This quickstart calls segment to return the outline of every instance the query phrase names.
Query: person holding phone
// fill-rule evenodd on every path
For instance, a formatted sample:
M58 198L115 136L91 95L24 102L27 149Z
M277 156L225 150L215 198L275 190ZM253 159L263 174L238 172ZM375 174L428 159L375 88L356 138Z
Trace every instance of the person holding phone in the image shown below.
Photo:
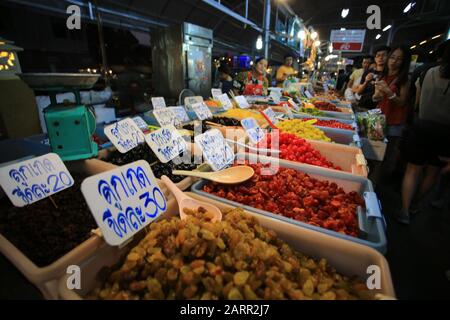
M384 46L377 49L375 53L375 58L376 68L367 70L362 75L360 84L356 90L356 94L360 96L358 107L368 109L372 109L376 107L377 103L372 100L372 98L375 92L375 82L379 79L382 74L385 67L388 55L390 52L390 47Z
M292 66L294 61L294 56L290 54L286 54L284 58L284 64L278 68L276 75L277 86L279 87L283 87L283 85L284 81L288 79L289 77L294 76L298 73L297 72Z

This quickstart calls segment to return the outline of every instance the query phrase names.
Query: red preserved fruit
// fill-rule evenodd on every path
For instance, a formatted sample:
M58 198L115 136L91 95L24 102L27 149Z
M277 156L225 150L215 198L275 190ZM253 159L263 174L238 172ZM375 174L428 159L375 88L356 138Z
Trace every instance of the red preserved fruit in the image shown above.
M336 183L332 183L315 179L304 173L292 169L280 168L277 174L270 176L260 176L262 164L248 164L253 168L257 177L241 184L225 186L214 183L209 183L203 187L203 191L260 209L285 216L292 219L352 236L358 236L357 206L364 206L364 199L356 192L345 193L343 189L338 187Z

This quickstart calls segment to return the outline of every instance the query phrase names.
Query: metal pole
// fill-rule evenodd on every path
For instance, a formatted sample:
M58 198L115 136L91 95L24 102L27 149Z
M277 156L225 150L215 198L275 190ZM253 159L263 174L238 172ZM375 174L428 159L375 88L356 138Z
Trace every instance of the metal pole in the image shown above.
M246 0L245 9L245 18L248 19L248 0Z
M99 39L102 58L103 69L103 73L105 81L106 86L109 86L109 81L108 68L106 52L105 47L104 39L103 35L102 22L99 10L98 9L98 1L94 0L95 5L96 9L97 23Z
M264 33L264 55L267 60L269 60L269 51L270 33L270 23L271 11L271 7L270 0L265 0L265 14Z

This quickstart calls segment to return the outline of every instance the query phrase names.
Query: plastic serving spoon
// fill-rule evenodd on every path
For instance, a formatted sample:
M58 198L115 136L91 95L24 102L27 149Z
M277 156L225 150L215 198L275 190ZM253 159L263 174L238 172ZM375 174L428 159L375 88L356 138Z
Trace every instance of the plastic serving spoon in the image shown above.
M180 218L183 220L188 216L184 212L185 208L193 210L197 210L199 207L203 207L206 211L212 213L215 217L210 221L217 222L222 221L222 214L219 208L211 204L196 200L188 196L175 185L167 176L163 175L161 179L165 184L168 189L172 192L178 202Z
M237 145L248 149L251 151L265 153L277 154L280 153L280 150L272 149L257 148L229 139L225 139L227 142L232 143Z
M190 176L202 178L223 184L238 184L245 181L249 180L254 174L253 168L246 166L235 166L220 171L214 172L185 171L183 170L173 170L171 173L177 175Z

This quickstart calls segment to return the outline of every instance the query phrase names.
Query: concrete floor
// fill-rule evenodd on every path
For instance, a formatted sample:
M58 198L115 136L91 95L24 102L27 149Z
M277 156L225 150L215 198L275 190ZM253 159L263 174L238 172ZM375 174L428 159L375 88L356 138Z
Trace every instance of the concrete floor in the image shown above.
M446 276L446 270L450 270L450 211L448 207L444 210L436 210L426 203L421 211L416 215L409 226L400 225L392 218L395 211L400 209L400 178L382 182L377 186L377 193L381 201L387 224L388 252L386 256L389 263L398 299L450 299L450 280ZM40 294L4 256L0 255L0 299L42 299Z

